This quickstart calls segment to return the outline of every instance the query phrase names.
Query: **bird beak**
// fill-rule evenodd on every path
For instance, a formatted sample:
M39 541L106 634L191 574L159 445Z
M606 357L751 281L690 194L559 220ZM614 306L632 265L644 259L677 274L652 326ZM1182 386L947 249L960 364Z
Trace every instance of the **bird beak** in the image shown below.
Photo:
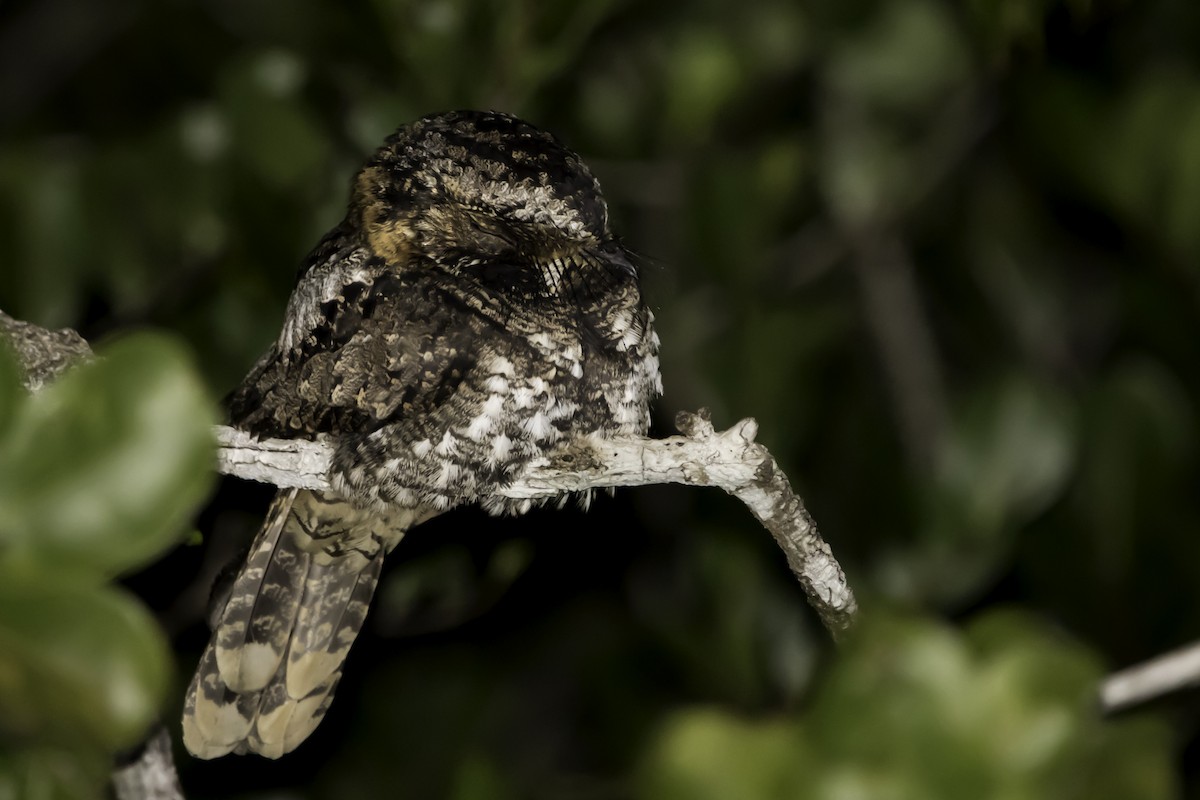
M610 243L599 250L596 255L608 266L611 271L624 277L637 278L639 270L626 249L618 244Z

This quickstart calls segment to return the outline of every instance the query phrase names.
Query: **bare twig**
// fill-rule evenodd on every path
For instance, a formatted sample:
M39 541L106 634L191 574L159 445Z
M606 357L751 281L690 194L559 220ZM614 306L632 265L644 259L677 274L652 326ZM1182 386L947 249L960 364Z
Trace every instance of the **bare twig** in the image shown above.
M91 357L91 350L87 342L74 331L68 329L53 331L25 322L14 319L0 310L0 341L6 341L15 355L22 370L22 381L27 391L36 392L53 380L72 364Z
M1100 695L1103 710L1107 713L1112 713L1147 702L1169 693L1195 685L1200 684L1200 641L1112 674L1102 681Z
M949 416L944 378L936 344L917 282L916 271L901 241L895 236L865 229L859 232L852 265L861 289L866 322L876 346L895 405L898 426L908 458L919 474L928 472L933 466L941 447Z
M116 767L111 775L116 800L183 800L184 796L172 758L171 740L166 728L160 725L131 760Z

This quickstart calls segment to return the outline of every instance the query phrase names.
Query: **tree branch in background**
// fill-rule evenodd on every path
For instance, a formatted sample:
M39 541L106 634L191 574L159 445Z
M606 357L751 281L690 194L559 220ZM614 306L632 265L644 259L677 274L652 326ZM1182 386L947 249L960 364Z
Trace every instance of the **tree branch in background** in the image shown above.
M171 739L166 727L160 725L131 760L116 767L111 775L116 800L184 800L184 796L173 761Z
M22 371L22 382L27 391L36 392L52 381L75 362L90 359L92 352L89 345L78 333L69 329L53 331L25 322L16 320L0 310L0 339L6 340L17 359Z
M917 283L916 271L899 239L885 231L859 231L852 266L860 287L866 322L871 332L896 408L896 419L906 452L917 474L927 474L933 468L942 445L949 418L945 384L936 345Z
M1112 674L1102 681L1100 695L1103 710L1107 713L1113 713L1143 704L1159 697L1200 683L1200 641Z

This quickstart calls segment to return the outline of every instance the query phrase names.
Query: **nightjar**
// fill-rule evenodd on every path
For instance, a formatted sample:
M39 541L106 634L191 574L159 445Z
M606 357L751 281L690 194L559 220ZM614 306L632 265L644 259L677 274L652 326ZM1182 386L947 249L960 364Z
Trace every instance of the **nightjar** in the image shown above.
M643 434L649 425L649 402L661 392L653 319L640 294L637 267L609 228L607 208L597 182L580 158L548 133L509 115L461 110L429 116L397 130L369 160L353 181L348 213L305 260L289 302L281 334L230 399L230 424L261 437L329 437L335 446L330 492L280 490L223 604L214 609L214 632L187 693L183 719L184 745L199 758L252 751L273 758L291 751L315 729L331 701L346 655L363 623L384 559L410 527L457 505L476 502L492 513L524 513L532 504L495 495L530 462L575 437Z

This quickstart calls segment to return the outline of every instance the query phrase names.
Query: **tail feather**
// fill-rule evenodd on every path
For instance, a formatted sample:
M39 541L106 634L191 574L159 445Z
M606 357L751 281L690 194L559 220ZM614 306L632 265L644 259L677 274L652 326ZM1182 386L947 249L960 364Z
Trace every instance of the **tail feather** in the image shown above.
M246 749L269 758L277 758L292 750L309 736L324 717L331 703L336 686L340 679L340 667L334 676L301 699L294 699L287 690L282 680L271 685L263 694L256 724L247 738Z
M211 645L204 653L186 695L182 726L183 740L188 750L198 758L212 759L234 751L251 732L259 698L253 693L240 695L230 691L220 679L213 649Z
M381 571L383 559L410 526L430 516L425 511L401 509L387 514L356 508L335 496L300 490L280 492L234 584L224 611L197 669L185 702L183 725L185 747L199 758L213 758L231 752L255 752L274 759L293 749L313 731L330 705L348 651L362 626Z
M216 661L222 679L231 690L242 693L263 689L275 674L285 652L300 598L296 578L300 575L300 587L308 567L309 553L293 546L284 533L298 492L294 489L277 494L247 559L234 582L214 636Z
M300 613L297 619L288 656L287 677L287 690L292 697L306 697L332 677L345 659L349 649L362 626L382 568L383 553L379 552L354 576L337 573L339 565L322 566L316 563L311 568Z

